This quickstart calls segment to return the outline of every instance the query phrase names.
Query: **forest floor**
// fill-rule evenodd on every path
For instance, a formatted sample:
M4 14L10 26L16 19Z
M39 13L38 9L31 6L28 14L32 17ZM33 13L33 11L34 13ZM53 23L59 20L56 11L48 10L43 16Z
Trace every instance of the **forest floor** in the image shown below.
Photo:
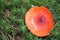
M60 40L60 0L0 0L0 40ZM51 32L50 35L47 36L43 38L38 37L34 35L26 28L26 23L25 25L24 18L26 13L33 5L36 6L44 6L48 8L51 12L54 20L54 28Z

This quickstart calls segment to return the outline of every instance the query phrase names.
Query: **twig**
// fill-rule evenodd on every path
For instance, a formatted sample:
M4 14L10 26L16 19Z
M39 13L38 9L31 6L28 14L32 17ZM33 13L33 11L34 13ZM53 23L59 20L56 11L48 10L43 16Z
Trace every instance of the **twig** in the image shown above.
M14 35L13 36L12 40L15 40Z
M55 26L60 23L60 21L59 21L53 26Z
M12 40L12 36L9 34L7 34L10 39Z

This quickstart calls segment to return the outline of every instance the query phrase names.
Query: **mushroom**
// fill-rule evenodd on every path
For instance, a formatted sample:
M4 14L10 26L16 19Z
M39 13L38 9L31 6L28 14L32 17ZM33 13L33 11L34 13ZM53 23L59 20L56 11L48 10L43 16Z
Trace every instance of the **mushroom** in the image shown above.
M42 37L49 35L51 31L53 28L54 23L53 18L51 13L47 8L43 6L39 7L37 6L33 6L35 7L30 8L30 11L29 9L25 16L25 22L28 29L31 33L37 36Z

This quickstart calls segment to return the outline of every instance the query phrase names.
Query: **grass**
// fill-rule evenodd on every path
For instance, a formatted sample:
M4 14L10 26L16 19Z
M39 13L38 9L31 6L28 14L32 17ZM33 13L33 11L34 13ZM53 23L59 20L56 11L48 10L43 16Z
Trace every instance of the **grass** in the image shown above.
M0 40L60 40L60 0L0 0ZM51 12L53 16L54 22L54 28L51 32L50 35L46 36L48 37L41 38L34 35L27 29L25 23L24 24L24 19L26 12L33 6L31 5L38 6L46 6Z

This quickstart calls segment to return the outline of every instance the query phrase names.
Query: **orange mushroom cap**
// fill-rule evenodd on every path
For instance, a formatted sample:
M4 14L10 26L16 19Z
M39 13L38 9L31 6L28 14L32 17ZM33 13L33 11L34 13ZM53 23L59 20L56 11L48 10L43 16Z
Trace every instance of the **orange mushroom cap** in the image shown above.
M49 35L49 34L53 27L54 23L53 24L53 19L51 13L46 7L42 6L40 7L37 6L33 7L26 13L25 18L25 22L27 27L30 31L32 33L37 36L42 37Z

